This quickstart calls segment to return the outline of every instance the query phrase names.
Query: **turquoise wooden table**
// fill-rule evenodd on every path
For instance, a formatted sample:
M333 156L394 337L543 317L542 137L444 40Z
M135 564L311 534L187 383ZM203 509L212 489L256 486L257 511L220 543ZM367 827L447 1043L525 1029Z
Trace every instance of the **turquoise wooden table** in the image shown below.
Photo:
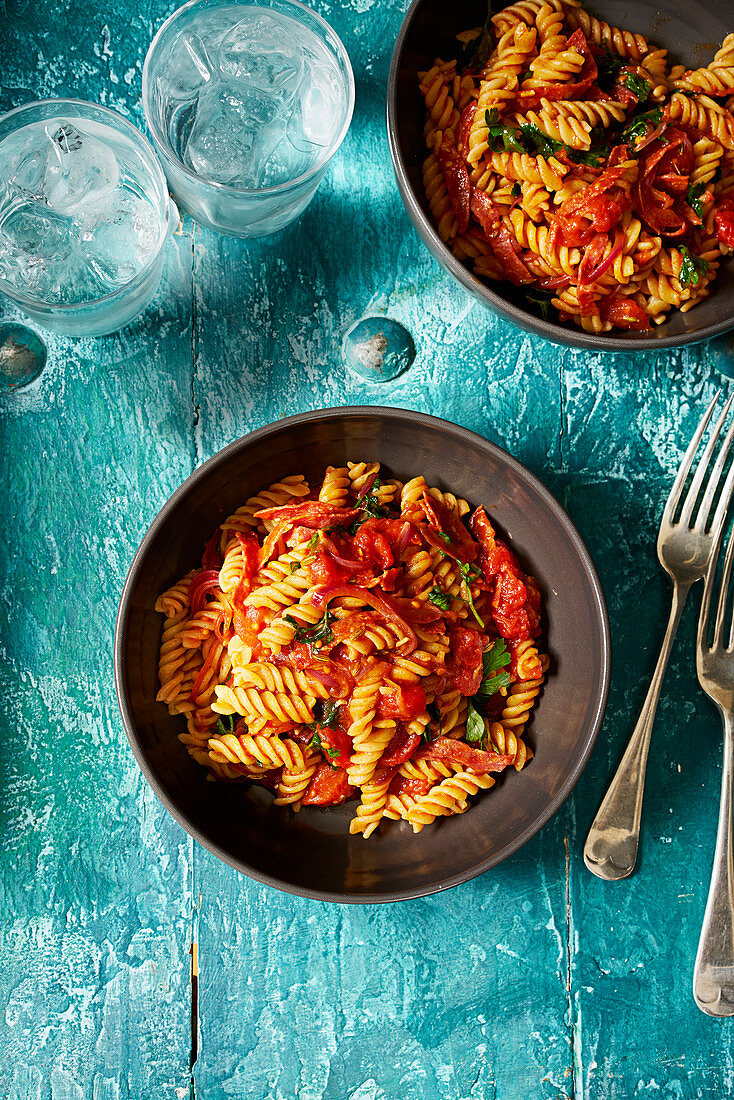
M39 382L2 400L1 757L0 1100L361 1100L681 1099L734 1096L734 1022L708 1019L695 1008L689 987L714 846L721 750L720 721L696 685L692 656L696 600L686 613L661 701L648 774L640 868L632 879L611 885L592 878L582 863L583 838L645 694L667 610L668 588L653 554L657 519L675 469L705 403L734 373L734 342L724 338L680 353L597 356L546 345L491 317L448 280L417 239L399 203L382 122L388 61L404 8L397 0L353 0L317 5L346 42L357 79L357 106L350 134L304 218L272 239L249 244L217 237L186 222L173 239L160 293L142 318L114 337L75 341L48 336L49 363ZM165 499L196 466L234 438L285 414L344 403L380 403L424 410L456 421L501 444L537 473L571 511L598 565L609 602L614 644L613 685L606 722L590 764L568 803L531 843L491 873L443 895L393 906L345 907L292 898L241 877L200 848L167 816L141 777L124 736L113 689L111 644L118 597L138 540ZM162 1L6 0L0 8L0 106L5 109L33 98L76 94L118 109L141 125L141 68L148 42L172 6ZM366 385L340 363L340 338L354 319L384 313L404 323L415 339L417 358L409 372L384 385ZM199 944L200 979L192 1029L191 943Z

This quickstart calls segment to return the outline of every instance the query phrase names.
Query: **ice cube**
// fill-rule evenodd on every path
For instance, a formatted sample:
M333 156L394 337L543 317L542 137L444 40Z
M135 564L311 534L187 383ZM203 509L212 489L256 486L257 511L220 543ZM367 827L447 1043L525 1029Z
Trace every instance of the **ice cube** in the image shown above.
M0 228L0 276L17 289L33 293L44 273L46 268L46 262L42 257L24 252L9 235Z
M45 201L50 208L58 213L73 217L83 205L96 202L115 189L119 179L119 166L114 152L103 142L91 135L79 130L67 121L46 126L47 146L47 156L43 190Z
M195 172L205 178L216 182L254 188L259 186L259 179L268 158L285 134L285 122L279 114L280 106L271 96L257 89L238 88L236 95L232 88L221 84L203 92L199 99L195 118L184 152L184 160Z
M49 277L41 283L37 291L45 295L45 301L56 304L75 304L91 302L110 294L110 289L87 264L82 257L75 255L72 251L62 268L48 269Z
M106 201L85 208L72 222L72 242L75 253L83 259L108 292L126 285L144 268L160 243L161 223L150 203L119 187Z
M4 221L2 231L18 250L30 255L37 255L47 259L62 257L69 251L69 224L67 220L40 206L24 204L13 211Z
M159 93L163 100L168 99L184 102L194 97L197 91L212 80L215 66L210 61L204 41L195 33L185 32L171 48L170 58L164 74L157 76Z
M303 77L303 52L297 41L291 36L285 23L274 15L260 13L249 17L235 24L222 40L219 52L219 66L223 77L278 96L281 101L294 98Z
M33 149L21 156L15 162L9 170L8 183L19 196L39 202L45 202L45 189L44 185L47 159L45 147Z
M333 65L324 63L323 59L309 53L308 62L308 79L304 87L300 105L303 135L307 142L323 147L328 146L336 135L335 131L341 117L340 103L342 92Z

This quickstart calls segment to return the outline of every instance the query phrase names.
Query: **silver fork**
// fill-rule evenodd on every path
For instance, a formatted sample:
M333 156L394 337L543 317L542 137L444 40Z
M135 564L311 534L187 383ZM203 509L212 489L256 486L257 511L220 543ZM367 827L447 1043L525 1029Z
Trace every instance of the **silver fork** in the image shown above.
M696 511L696 504L734 396L727 400L697 466L678 519L674 517L697 450L710 421L721 392L717 391L698 427L682 461L663 514L657 544L658 558L674 584L670 617L653 677L639 717L622 760L590 829L584 850L585 863L593 873L604 879L615 880L628 876L634 868L637 855L645 775L651 735L661 687L675 635L690 587L703 576L721 531L734 483L734 465L727 476L712 521L709 516L734 435L734 424L729 428L709 476L700 505Z
M732 712L734 707L734 621L730 622L726 631L727 608L734 553L734 532L729 539L724 560L711 646L708 642L711 606L717 568L717 555L713 555L707 571L697 635L697 672L701 686L714 702L722 715L724 730L724 760L718 829L711 883L694 969L693 992L698 1007L708 1015L722 1017L734 1015L734 871L732 829L732 783L734 779L734 738Z

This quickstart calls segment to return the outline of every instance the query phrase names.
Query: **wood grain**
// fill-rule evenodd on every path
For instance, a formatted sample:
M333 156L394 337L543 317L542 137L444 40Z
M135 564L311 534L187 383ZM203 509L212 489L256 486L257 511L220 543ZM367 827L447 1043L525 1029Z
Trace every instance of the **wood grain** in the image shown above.
M193 1080L198 1100L525 1100L529 1098L690 1100L734 1094L734 1024L702 1017L690 996L690 979L713 850L721 738L717 717L697 690L691 657L695 607L688 610L663 692L650 763L640 872L628 882L606 885L587 875L580 856L585 832L644 695L668 593L653 554L657 518L671 478L703 405L734 368L730 339L670 354L595 356L543 344L482 311L442 274L408 224L394 185L382 120L387 64L404 5L352 0L318 7L345 39L357 76L357 107L351 133L304 218L270 240L248 244L216 237L187 223L171 243L162 291L143 317L117 336L96 340L49 339L50 362L40 381L0 405L3 508L0 598L2 661L0 1020L1 1100L183 1100L190 1092L191 939L199 942L199 1045ZM196 465L242 433L291 412L345 403L385 403L443 415L506 446L563 500L590 545L609 598L614 644L613 692L598 749L569 803L533 842L487 876L443 895L390 907L332 907L282 895L242 878L190 842L147 790L127 747L113 696L111 640L119 591L138 540L161 504ZM7 108L31 98L74 93L123 110L140 123L140 69L148 41L171 7L156 1L33 5L9 0L0 15L1 104ZM348 372L338 356L342 334L356 318L385 312L408 327L418 348L414 367L392 383L368 385Z

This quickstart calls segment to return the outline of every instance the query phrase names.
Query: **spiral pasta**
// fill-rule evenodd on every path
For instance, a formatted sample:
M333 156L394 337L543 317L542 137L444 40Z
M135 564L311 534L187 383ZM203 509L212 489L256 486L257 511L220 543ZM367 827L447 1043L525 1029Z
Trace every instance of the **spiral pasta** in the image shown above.
M378 462L351 462L327 468L316 490L299 474L278 480L234 511L206 545L201 569L190 571L157 599L156 608L164 617L159 660L159 701L186 720L179 738L195 763L219 781L260 783L272 791L275 804L297 811L303 806L334 805L359 796L349 833L368 839L384 820L404 820L417 832L435 819L467 811L470 799L494 785L494 775L513 765L519 771L533 755L523 732L543 682L546 664L538 649L540 592L495 533L487 514L446 489L428 486L421 475L401 481L385 476ZM668 280L674 282L681 260L670 252Z
M419 77L419 89L425 101L428 157L424 165L424 185L430 214L444 243L480 280L512 284L511 295L545 318L554 309L560 318L599 336L616 328L642 331L665 321L673 308L685 312L709 294L722 256L734 248L734 192L724 155L734 151L734 33L727 35L709 65L693 70L669 65L666 52L639 34L595 18L574 0L522 0L493 15L482 31L460 33L469 60L440 59ZM681 250L682 264L673 282L664 268L664 256L673 247Z

